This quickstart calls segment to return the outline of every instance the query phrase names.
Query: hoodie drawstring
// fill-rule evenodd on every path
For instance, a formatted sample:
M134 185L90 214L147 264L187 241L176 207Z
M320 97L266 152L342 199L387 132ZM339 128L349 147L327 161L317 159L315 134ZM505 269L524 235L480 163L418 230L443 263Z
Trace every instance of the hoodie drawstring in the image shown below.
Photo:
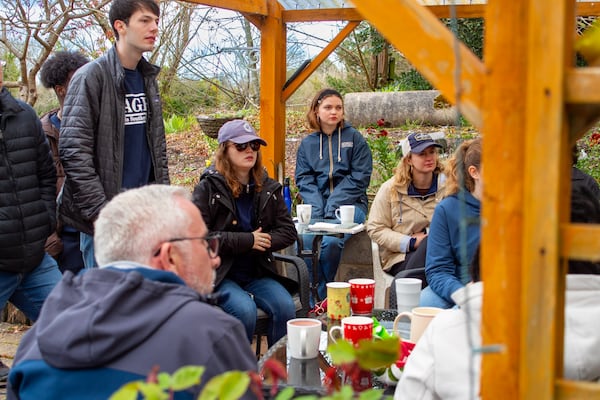
M338 126L338 160L336 161L341 162L341 127Z
M324 159L323 158L322 147L323 147L322 145L322 141L323 135L322 132L319 136L320 140L320 160Z
M338 147L337 162L341 162L341 127L338 126ZM319 134L320 143L319 156L321 161L323 158L323 135L325 135L321 132L320 136Z

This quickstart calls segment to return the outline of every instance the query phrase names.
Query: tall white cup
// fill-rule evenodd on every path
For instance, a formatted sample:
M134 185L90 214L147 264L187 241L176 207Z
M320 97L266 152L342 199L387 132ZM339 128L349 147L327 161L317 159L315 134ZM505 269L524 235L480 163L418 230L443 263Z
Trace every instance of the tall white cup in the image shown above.
M296 207L296 214L298 219L298 223L301 225L306 226L310 223L312 211L312 207L311 204L298 204Z
M341 206L335 210L335 215L338 220L340 220L341 224L350 224L354 222L355 206L353 205L343 205Z
M411 311L414 308L419 306L422 281L416 278L400 278L395 281L395 286L397 302L397 308L399 313Z

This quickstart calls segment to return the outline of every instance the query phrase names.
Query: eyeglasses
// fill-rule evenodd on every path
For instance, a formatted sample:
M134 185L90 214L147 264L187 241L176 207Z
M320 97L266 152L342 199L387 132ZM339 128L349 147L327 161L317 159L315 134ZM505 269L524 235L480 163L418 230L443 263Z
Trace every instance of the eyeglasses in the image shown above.
M206 236L200 237L182 237L174 238L167 240L163 242L174 242L190 240L204 240L205 244L209 257L214 259L218 256L220 244L220 235L216 233L213 233ZM154 254L155 257L160 254L161 249L160 246Z
M261 145L260 142L256 141L251 141L251 142L239 144L238 143L234 143L234 145L237 150L237 151L241 152L246 150L249 145L253 151L257 151L259 150Z

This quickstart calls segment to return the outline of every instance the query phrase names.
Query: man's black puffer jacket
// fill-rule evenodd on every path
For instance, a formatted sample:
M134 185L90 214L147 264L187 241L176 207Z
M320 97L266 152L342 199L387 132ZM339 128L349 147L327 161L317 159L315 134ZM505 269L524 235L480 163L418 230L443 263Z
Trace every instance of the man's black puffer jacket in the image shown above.
M122 190L125 128L125 71L119 60L116 47L112 47L106 54L78 69L71 79L67 96L64 104L59 143L59 154L65 172L67 176L60 201L59 211L62 221L81 232L93 235L93 224L103 206ZM139 60L138 68L143 76L148 110L146 125L148 143L152 160L152 171L149 183L169 184L168 167L161 101L156 80L160 68L149 63L143 58Z
M26 273L36 268L40 263L44 255L44 245L47 238L54 229L56 221L56 175L52 156L38 117L33 109L26 104L13 98L4 87L0 93L0 271L9 272Z

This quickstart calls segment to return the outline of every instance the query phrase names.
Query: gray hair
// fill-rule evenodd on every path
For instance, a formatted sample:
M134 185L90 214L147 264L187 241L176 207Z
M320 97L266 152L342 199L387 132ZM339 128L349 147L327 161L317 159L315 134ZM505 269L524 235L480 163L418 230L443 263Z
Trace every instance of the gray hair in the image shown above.
M182 187L155 184L128 190L115 196L100 212L95 225L94 242L95 256L99 266L103 266L117 261L131 261L145 265L149 264L157 247L164 241L181 236L185 236L190 223L190 218L178 204L178 200L191 198L189 191Z

